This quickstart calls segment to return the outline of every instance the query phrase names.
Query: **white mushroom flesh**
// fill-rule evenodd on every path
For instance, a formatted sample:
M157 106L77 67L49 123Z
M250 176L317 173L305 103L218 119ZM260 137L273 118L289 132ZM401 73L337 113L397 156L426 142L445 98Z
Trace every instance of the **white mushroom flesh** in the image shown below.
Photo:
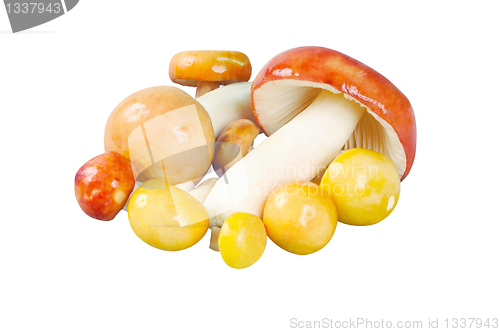
M195 198L201 203L203 204L206 198L218 179L216 178L209 178L200 184L195 188L189 191L188 193Z
M251 100L250 95L252 82L241 82L227 85L214 90L207 93L197 99L204 107L210 116L216 138L223 129L230 123L239 119L247 119L255 122L251 106Z
M266 130L267 134L271 135L307 107L322 90L327 90L341 95L366 109L365 113L341 150L354 148L367 148L384 154L393 160L401 177L404 173L406 168L406 155L403 147L393 127L377 115L366 105L376 101L365 97L365 105L327 84L289 79L269 82L263 85L254 92L254 99L255 107L258 111L258 120Z

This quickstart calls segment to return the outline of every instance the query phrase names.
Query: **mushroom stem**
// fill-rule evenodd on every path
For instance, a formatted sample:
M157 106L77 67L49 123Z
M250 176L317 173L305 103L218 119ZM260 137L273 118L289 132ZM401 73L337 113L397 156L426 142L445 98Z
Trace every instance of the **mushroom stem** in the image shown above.
M210 191L211 191L217 180L216 178L211 178L206 180L199 185L195 188L189 191L188 193L195 198L201 203L203 204Z
M207 93L216 89L220 86L220 82L214 81L198 81L197 86L196 93L195 97L198 98L202 96Z
M212 189L215 184L217 180L216 178L211 178L206 180L196 187L196 188L189 191L189 194L194 197L203 204L207 196ZM218 252L218 235L220 231L220 227L211 227L211 233L210 248Z
M208 93L197 99L204 107L211 118L215 136L217 138L219 134L227 125L236 120L241 119L247 119L256 122L253 116L251 105L251 99L250 95L252 82L242 82L240 83L234 83L217 89Z
M218 239L219 237L220 229L222 228L215 226L214 226L209 229L211 229L211 233L210 244L209 248L215 251L219 251Z
M261 217L265 201L274 188L289 181L298 180L310 181L336 157L354 130L365 109L356 103L346 99L342 94L335 94L324 89L309 106L275 133L261 143L258 148L252 151L228 170L223 177L219 179L209 194L204 204L209 215L211 228L221 227L226 218L234 212L246 212Z

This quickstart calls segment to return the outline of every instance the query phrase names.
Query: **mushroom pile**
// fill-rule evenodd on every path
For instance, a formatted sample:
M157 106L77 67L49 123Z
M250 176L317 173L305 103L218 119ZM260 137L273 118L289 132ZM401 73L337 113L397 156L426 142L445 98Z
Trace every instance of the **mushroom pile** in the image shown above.
M176 87L157 87L141 90L124 99L109 116L105 132L105 154L95 157L80 168L75 179L75 190L80 207L91 217L110 221L122 208L127 210L132 229L146 243L163 250L181 250L195 244L211 229L210 249L220 250L222 258L231 267L242 268L252 265L263 254L267 237L285 250L298 254L308 254L323 248L333 236L338 221L353 225L371 225L379 222L392 212L399 198L400 183L409 173L414 160L416 147L416 127L413 109L407 98L386 78L368 66L342 53L324 47L299 47L278 54L263 67L251 83L251 66L247 56L240 52L226 51L191 51L178 53L171 60L169 71L171 80L183 86L196 86L196 99ZM258 135L268 136L255 147L251 146Z

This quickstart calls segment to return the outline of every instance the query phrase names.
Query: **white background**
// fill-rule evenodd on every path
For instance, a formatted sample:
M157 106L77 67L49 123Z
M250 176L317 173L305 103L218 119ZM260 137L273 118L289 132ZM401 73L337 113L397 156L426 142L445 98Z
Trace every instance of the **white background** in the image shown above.
M71 12L49 23L18 34L11 34L5 10L0 6L0 136L2 185L0 195L0 331L289 331L291 318L306 320L367 318L373 321L423 320L425 328L429 318L438 319L442 328L446 318L500 318L499 226L499 173L498 142L500 55L498 44L500 28L497 1L265 1L110 1L82 0ZM169 59L177 52L195 49L228 49L246 52L253 64L252 80L267 60L287 49L310 44L332 48L356 58L383 74L404 92L414 106L418 130L417 156L412 170L402 185L401 199L392 216L372 227L354 227L340 224L331 242L322 250L306 257L289 254L268 241L265 254L253 267L237 271L226 266L218 253L208 249L209 233L198 245L181 252L164 252L148 246L135 236L123 211L110 223L89 218L80 209L74 197L74 174L85 161L103 152L103 132L107 116L124 97L140 89L158 85L173 85L168 76Z

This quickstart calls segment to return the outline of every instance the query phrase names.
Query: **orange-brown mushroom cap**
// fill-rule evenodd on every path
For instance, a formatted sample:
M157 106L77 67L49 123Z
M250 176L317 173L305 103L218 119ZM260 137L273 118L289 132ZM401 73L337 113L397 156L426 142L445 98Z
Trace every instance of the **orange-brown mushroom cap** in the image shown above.
M237 51L186 51L178 53L171 58L169 69L170 79L174 82L186 86L197 86L199 81L218 82L223 85L250 80L252 70L250 62L246 55Z

